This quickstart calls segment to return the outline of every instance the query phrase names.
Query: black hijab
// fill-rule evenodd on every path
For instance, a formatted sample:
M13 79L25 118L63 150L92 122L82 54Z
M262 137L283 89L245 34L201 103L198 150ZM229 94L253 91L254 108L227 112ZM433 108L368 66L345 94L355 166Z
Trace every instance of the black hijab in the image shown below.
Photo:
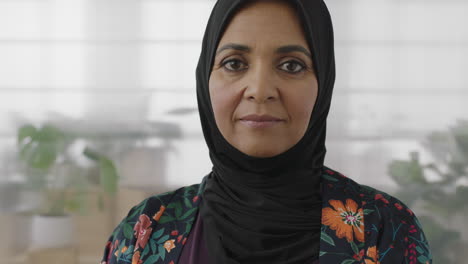
M256 263L306 264L317 258L319 253L321 217L320 177L322 172L325 155L326 121L330 106L335 76L333 30L330 15L323 0L287 0L295 7L303 28L311 52L318 83L318 94L308 127L302 139L290 149L276 156L265 158L253 157L243 153L228 143L217 128L211 103L208 85L217 46L231 18L240 7L250 0L217 0L210 16L203 39L201 53L196 71L198 107L203 131L213 165L212 172L208 175L199 210L204 223L204 236L209 254L216 264Z

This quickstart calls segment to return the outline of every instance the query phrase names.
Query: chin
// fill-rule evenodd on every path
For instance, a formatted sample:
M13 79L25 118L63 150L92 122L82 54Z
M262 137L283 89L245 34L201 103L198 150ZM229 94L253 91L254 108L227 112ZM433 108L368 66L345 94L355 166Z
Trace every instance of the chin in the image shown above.
M280 151L277 149L271 149L253 148L249 148L245 150L240 150L244 153L250 156L257 157L266 158L275 156L282 153L284 151Z

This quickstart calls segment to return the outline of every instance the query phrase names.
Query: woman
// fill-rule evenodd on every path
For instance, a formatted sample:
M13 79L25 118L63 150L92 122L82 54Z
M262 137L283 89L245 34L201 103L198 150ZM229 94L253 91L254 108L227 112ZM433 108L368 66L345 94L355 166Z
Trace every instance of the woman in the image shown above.
M327 9L322 0L268 1L219 0L214 7L207 26L197 69L197 98L203 131L213 165L212 171L204 177L201 183L150 197L131 209L127 217L116 227L107 244L102 263L182 263L186 264L213 263L281 263L320 264L351 263L431 263L431 254L420 224L410 209L394 197L355 182L323 164L325 155L326 118L329 111L335 76L332 23Z

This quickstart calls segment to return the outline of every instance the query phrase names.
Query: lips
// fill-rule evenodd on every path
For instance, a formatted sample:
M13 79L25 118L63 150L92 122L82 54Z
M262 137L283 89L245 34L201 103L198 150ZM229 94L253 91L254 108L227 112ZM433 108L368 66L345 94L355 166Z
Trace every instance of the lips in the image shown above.
M253 115L248 115L241 118L240 122L246 126L255 129L263 129L270 128L275 126L285 120L283 120L283 119L268 115L261 115L251 114Z
M248 115L241 118L241 120L248 121L260 122L277 121L283 121L283 119L268 115L264 115L250 114L252 115Z

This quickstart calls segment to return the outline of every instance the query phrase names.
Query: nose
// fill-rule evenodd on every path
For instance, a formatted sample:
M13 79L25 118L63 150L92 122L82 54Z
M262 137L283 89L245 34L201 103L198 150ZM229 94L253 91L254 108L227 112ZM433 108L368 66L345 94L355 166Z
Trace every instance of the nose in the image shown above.
M265 103L269 101L273 101L277 100L279 95L274 80L273 76L274 72L267 67L263 66L257 67L252 67L248 77L246 90L244 92L244 98L250 101L254 101L260 104Z

